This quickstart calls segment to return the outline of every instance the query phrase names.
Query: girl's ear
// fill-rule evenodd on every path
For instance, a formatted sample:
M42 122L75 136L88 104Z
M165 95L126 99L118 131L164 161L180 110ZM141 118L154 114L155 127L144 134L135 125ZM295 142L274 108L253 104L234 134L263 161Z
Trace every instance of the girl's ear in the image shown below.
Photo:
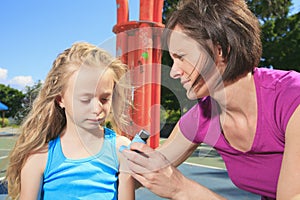
M65 106L63 102L62 97L61 95L58 95L55 100L56 100L56 101L61 108L63 109Z

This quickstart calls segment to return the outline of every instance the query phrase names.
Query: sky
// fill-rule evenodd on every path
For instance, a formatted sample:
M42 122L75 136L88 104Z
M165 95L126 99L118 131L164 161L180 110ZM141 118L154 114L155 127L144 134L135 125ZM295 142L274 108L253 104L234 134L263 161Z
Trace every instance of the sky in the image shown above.
M114 54L115 47L114 40L116 35L112 31L117 19L117 6L115 0L52 0L47 1L33 0L20 1L0 0L0 84L8 85L21 91L26 85L31 86L40 81L44 80L54 61L57 55L65 49L70 47L74 42L81 41L85 41L97 45L102 46ZM129 0L129 20L139 20L139 0ZM300 0L293 0L294 5L291 10L297 13L300 9Z
M89 42L96 45L100 45L106 41L115 39L115 34L112 30L117 20L117 6L115 0L52 0L47 1L33 0L20 1L0 0L0 84L8 85L21 91L26 85L31 86L39 80L43 81L51 67L57 55L65 49L70 47L74 42L81 41ZM130 20L139 20L139 0L129 0L129 16Z

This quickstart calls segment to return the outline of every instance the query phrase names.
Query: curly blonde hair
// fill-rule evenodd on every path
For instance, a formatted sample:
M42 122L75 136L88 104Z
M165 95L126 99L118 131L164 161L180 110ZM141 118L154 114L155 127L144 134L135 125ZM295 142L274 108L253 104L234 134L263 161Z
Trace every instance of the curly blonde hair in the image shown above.
M39 93L32 106L32 109L24 120L21 127L21 132L15 145L9 156L10 160L5 179L8 186L8 195L13 199L19 198L21 178L21 170L30 154L41 152L49 141L57 137L62 132L66 125L66 118L64 110L58 104L56 99L64 90L71 75L78 70L83 65L95 67L105 67L112 70L114 74L114 80L115 84L112 102L112 108L113 117L111 118L117 126L127 125L126 114L125 112L128 105L127 97L132 93L127 89L130 89L129 79L125 77L128 69L126 65L122 63L119 59L114 58L105 51L91 44L83 42L79 42L74 44L63 52L59 54L53 64Z

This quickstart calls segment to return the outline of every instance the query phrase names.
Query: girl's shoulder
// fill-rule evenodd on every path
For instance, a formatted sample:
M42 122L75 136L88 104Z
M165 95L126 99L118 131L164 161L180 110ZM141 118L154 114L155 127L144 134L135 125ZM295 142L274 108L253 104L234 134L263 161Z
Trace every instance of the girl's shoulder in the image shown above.
M122 172L128 172L129 169L126 167L128 167L126 163L127 161L127 160L119 150L121 146L128 146L130 144L131 140L128 138L124 136L118 135L116 137L116 150L119 163L119 171Z
M124 136L118 135L116 135L116 146L118 150L120 148L118 147L125 145L123 146L128 146L130 144L131 140L128 138Z
M26 164L32 167L32 169L40 170L42 171L39 171L43 173L46 167L46 165L48 157L48 144L46 144L39 150L31 152L29 156L26 161Z
M120 146L124 145L126 146L130 144L131 140L125 136L121 135L120 135L117 133L112 129L105 127L105 136L106 138L111 137L109 138L115 137L116 139L116 146L118 150Z

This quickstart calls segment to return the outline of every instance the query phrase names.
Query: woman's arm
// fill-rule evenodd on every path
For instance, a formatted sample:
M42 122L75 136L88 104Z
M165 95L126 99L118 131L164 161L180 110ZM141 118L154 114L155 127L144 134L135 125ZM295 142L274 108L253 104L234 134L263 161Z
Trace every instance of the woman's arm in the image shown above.
M128 166L132 172L132 176L144 186L159 196L175 200L208 200L206 199L215 200L222 200L224 198L216 194L198 183L187 178L175 167L182 163L196 149L198 145L186 139L180 130L178 123L167 140L157 151L142 143L135 143L131 144L131 150L136 150L143 153L143 154L136 153L135 151L124 150L123 153L127 159Z
M285 148L282 163L278 184L277 191L277 199L280 200L290 199L300 193L300 104L291 117L288 123L285 135Z
M224 199L224 198L216 194L198 183L187 178L167 160L165 156L159 152L142 143L134 143L130 146L132 150L136 150L144 154L137 153L126 149L122 152L127 159L129 169L132 171L132 176L144 186L154 193L164 198L167 198L175 200L220 200ZM172 148L176 149L177 145Z
M43 181L43 175L46 164L47 158L47 152L42 152L44 153L37 153L30 155L26 161L24 166L21 171L21 183L20 200L37 200L40 194L41 189Z
M187 159L195 150L199 145L199 144L194 143L185 138L185 137L180 130L178 122L172 131L172 132L168 138L163 144L163 145L157 148L157 150L165 156L172 164L172 165L177 166L179 165Z
M126 164L126 159L119 151L120 146L124 145L127 146L130 144L130 140L127 138L123 136L117 136L117 143L116 148L117 146L117 152L119 160L120 166L119 165L118 186L118 199L127 200L134 200L135 198L135 181L131 175L129 170Z

